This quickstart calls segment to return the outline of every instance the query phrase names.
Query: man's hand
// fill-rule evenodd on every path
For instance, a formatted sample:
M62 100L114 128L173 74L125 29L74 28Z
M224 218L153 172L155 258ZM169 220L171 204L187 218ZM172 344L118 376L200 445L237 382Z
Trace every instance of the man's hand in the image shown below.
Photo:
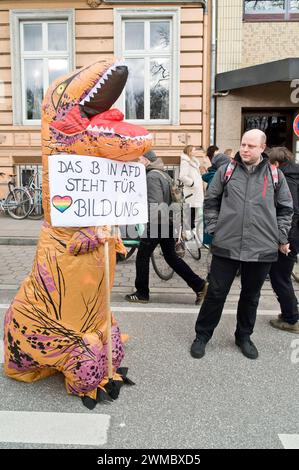
M287 244L280 244L279 247L279 251L285 255L288 256L288 254L289 254L291 250L290 249L290 245L289 243Z

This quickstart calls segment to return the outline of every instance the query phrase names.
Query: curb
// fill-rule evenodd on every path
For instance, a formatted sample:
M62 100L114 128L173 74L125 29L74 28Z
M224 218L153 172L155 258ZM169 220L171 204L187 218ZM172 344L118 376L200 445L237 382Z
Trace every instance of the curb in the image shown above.
M0 237L0 245L20 246L33 246L37 245L38 239L39 238L35 238L23 237L24 238L16 237Z

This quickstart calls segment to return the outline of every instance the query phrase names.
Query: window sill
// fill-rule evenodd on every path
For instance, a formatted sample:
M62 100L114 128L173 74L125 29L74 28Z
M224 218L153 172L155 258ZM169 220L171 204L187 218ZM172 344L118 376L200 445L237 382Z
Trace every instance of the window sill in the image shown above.
M251 14L253 15L248 14L243 16L243 22L247 23L266 22L298 22L299 18L299 11L298 13L294 13L289 15L287 18L285 14Z
M41 129L41 125L33 125L21 124L23 125L17 124L19 125L7 126L1 125L0 128L0 130L11 131L40 131Z

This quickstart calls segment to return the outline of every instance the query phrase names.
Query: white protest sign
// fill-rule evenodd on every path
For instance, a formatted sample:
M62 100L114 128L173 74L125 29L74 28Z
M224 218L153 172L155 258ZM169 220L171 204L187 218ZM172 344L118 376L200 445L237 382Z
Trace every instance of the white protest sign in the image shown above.
M87 226L122 225L144 223L148 222L147 196L145 166L139 163L125 162L118 162L110 159L76 155L59 154L49 156L49 174L51 217L52 225L58 227L80 227Z

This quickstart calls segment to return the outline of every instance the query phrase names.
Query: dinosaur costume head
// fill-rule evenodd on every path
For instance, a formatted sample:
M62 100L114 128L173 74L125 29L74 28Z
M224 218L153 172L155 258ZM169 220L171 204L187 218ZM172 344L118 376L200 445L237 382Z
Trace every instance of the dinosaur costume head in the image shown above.
M147 130L139 126L123 122L124 116L119 110L110 108L120 95L127 81L128 69L124 63L116 62L98 61L90 65L57 80L49 87L43 102L43 144L47 154L60 153L69 153L102 157L125 161L136 159L151 147L151 137Z
M123 121L124 117L123 113L117 109L109 109L120 95L127 81L128 71L125 63L101 60L69 74L54 81L47 91L42 107L43 197L43 204L46 220L50 223L50 209L48 163L48 155L62 153L84 155L106 158L123 161L133 161L150 149L153 139L146 129Z

